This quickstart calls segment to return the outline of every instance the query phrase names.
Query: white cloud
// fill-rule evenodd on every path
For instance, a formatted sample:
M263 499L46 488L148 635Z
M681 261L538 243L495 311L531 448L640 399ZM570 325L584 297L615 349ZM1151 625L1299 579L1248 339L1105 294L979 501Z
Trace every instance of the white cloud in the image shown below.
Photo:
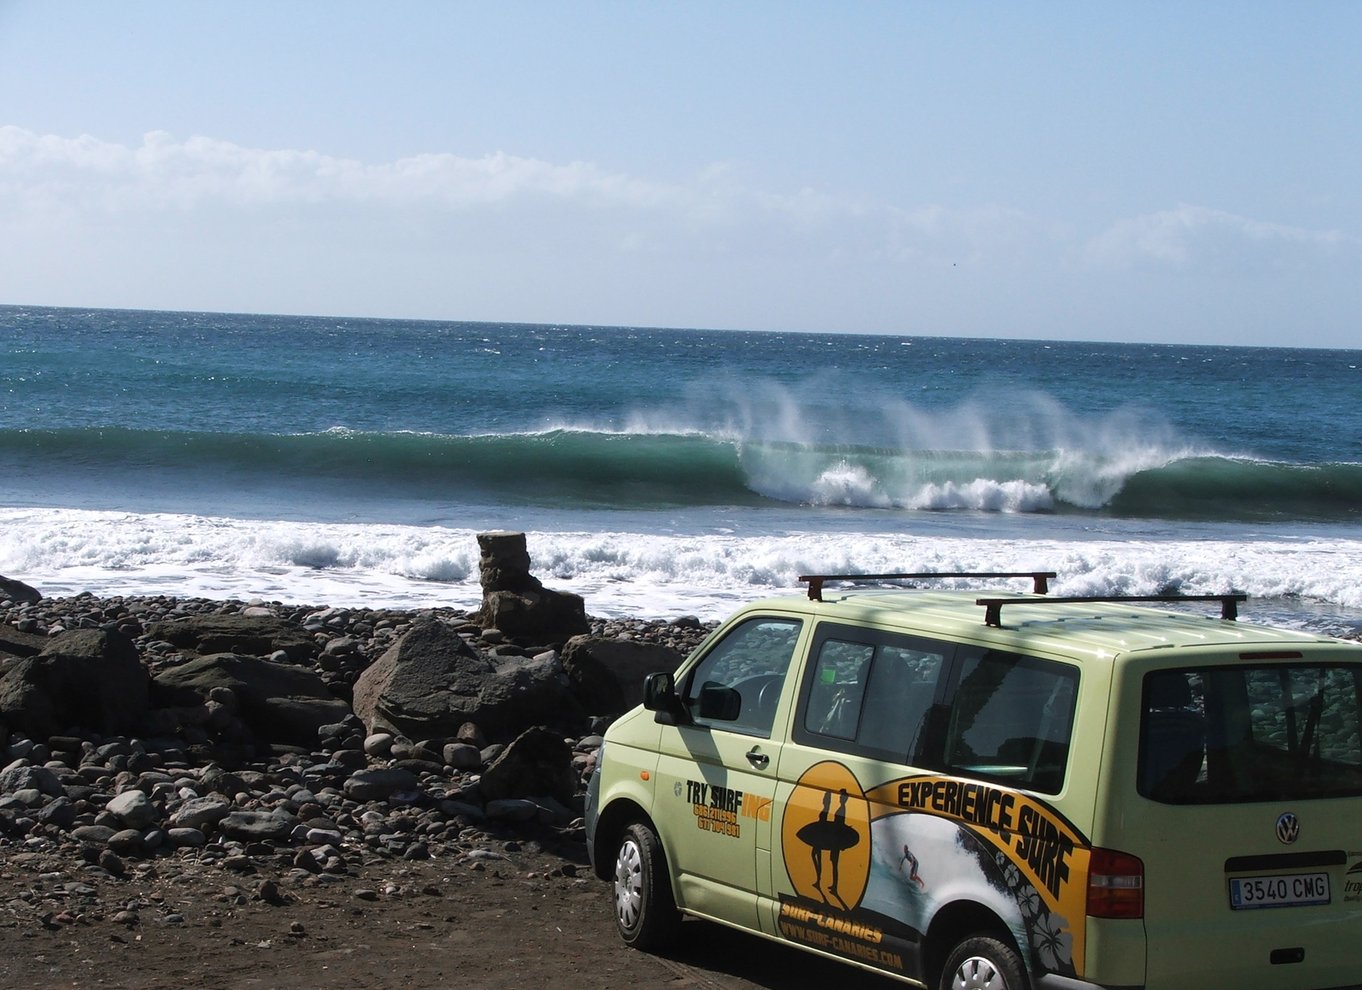
M1031 225L1020 213L1004 209L950 210L932 205L908 208L805 188L790 192L763 188L739 168L716 163L688 181L668 182L612 171L588 162L556 163L502 153L473 157L431 152L386 162L369 163L308 150L250 148L200 135L181 140L161 131L150 132L134 147L85 136L69 138L5 126L0 127L0 222L95 224L173 222L175 216L209 227L220 222L238 228L253 217L286 220L295 211L305 220L362 233L367 227L398 224L448 237L450 225L468 227L472 216L480 233L496 240L500 223L514 241L542 227L549 242L569 231L620 252L676 250L718 256L746 253L857 258L895 264L975 259L1016 249Z
M991 205L967 208L949 208L934 205L898 211L891 237L891 253L900 260L914 260L929 256L957 262L979 263L1026 253L1036 245L1046 243L1057 235L1042 222L1019 210Z
M1003 335L1140 335L1185 317L1169 295L1153 298L1128 272L1134 268L1216 273L1294 265L1318 273L1320 318L1347 307L1354 281L1323 269L1362 257L1357 238L1266 223L1190 205L1119 222L1085 245L1060 221L1003 205L890 202L817 187L776 188L747 164L720 162L680 178L633 174L585 161L560 163L502 153L466 157L440 151L373 163L301 149L261 149L203 136L179 139L158 130L127 144L0 126L0 301L59 304L709 326L870 329ZM1247 316L1264 324L1274 301L1262 293L1293 281L1250 277L1216 306L1239 337ZM1087 263L1080 270L1067 263L1076 249Z
M560 165L498 153L474 159L448 154L425 154L374 165L311 151L254 149L201 136L179 141L164 132L148 132L140 146L132 148L86 136L71 138L35 134L15 126L0 127L0 185L11 197L60 189L91 205L113 210L184 209L213 204L242 206L335 203L408 205L421 204L456 208L499 202L528 194L645 208L674 199L676 191L578 162Z
M1255 273L1275 270L1292 271L1341 260L1356 262L1362 255L1362 242L1339 232L1313 230L1257 220L1222 211L1181 203L1177 208L1120 220L1087 244L1085 256L1092 265L1117 269L1157 269L1219 273Z

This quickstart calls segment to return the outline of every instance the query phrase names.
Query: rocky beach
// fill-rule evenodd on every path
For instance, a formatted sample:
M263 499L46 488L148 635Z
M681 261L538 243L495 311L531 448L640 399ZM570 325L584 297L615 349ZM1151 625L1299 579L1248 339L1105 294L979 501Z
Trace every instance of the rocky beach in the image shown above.
M889 981L699 921L675 953L658 957L626 949L614 930L610 889L589 869L583 819L585 791L605 727L639 700L645 674L675 667L715 625L689 617L655 620L592 618L580 597L547 589L532 573L523 533L479 534L481 608L373 609L165 596L49 598L13 576L0 582L0 987L219 988L444 986L518 988L528 982L568 988L685 987L888 987Z
M624 950L612 930L608 888L590 874L584 843L583 798L602 731L613 715L633 705L646 672L673 667L709 630L693 618L663 622L591 619L579 598L546 590L529 572L523 534L481 535L484 602L477 612L441 608L410 612L164 597L47 598L14 577L0 583L0 719L4 746L0 804L0 987L362 986L431 985L454 977L467 986L518 986L536 974L557 986L762 985L781 970L787 951L758 968L728 960L726 934L707 939L694 958L659 959Z

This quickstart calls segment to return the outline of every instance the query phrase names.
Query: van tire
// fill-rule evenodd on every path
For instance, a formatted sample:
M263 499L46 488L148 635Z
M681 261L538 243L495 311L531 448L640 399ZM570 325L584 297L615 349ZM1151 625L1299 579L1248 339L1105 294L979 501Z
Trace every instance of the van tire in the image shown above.
M940 977L939 990L1028 990L1021 960L1013 948L1004 942L991 936L973 935L960 941L948 956Z
M679 934L681 916L675 904L665 857L660 841L651 827L643 822L635 822L623 829L617 846L614 877L615 921L623 941L629 946L645 951L660 949L675 941Z

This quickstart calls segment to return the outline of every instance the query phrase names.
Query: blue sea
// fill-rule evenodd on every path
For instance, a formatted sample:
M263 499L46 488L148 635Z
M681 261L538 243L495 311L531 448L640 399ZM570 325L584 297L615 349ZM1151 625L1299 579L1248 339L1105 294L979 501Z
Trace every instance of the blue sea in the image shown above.
M535 572L549 586L582 594L593 615L718 618L745 600L797 590L803 572L1056 569L1058 594L1248 592L1246 617L1347 633L1362 628L1362 351L507 324L0 307L0 572L54 595L166 594L340 605L474 607L480 599L475 534L488 529L526 531Z

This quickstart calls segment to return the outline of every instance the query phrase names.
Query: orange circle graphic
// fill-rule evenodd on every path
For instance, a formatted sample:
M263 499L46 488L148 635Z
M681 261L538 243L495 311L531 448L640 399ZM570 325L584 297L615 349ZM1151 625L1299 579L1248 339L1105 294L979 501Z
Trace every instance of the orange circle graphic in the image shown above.
M856 907L864 895L869 877L871 855L870 808L859 783L848 768L831 760L811 766L800 778L786 806L781 829L783 859L790 880L798 895L839 910L850 910Z

